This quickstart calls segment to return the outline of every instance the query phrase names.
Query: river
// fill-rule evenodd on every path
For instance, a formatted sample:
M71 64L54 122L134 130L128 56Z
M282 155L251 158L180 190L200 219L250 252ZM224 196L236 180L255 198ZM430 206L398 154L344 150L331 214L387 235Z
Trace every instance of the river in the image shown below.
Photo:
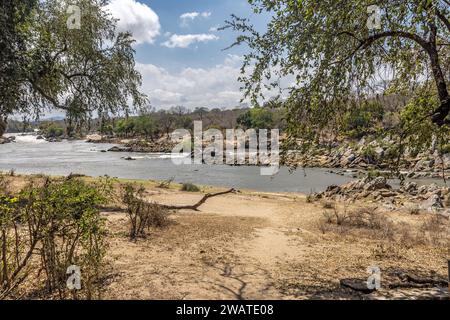
M291 172L288 168L282 167L277 175L271 177L261 176L259 168L254 166L196 165L175 165L167 154L148 154L100 152L112 148L112 144L93 144L82 141L66 141L54 143L50 143L43 140L36 140L35 136L28 135L24 136L16 136L16 142L0 145L0 171L8 171L12 169L17 173L28 174L67 175L71 173L82 174L95 177L105 175L127 179L138 179L167 180L173 178L175 182L190 182L195 184L273 192L299 192L306 193L323 191L328 186L334 184L340 185L352 180L351 176L343 176L331 173L326 169L319 168L301 169ZM122 158L129 156L136 159L135 161L127 161Z

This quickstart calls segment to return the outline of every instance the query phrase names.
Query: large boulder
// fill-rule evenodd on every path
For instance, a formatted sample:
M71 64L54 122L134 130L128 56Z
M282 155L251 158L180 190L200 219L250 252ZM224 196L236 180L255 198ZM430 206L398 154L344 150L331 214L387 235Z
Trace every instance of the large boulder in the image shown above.
M363 179L359 180L355 180L348 183L343 186L342 187L343 190L348 191L359 191L363 189L364 189L364 187L369 181L368 177Z
M352 162L356 160L356 155L352 153L352 154L345 156L343 160L341 162L341 166L345 168L345 167L349 166Z
M0 137L0 144L6 144L8 143L15 142L16 138L13 136L9 137Z
M97 134L93 134L91 135L87 135L86 138L86 142L91 143L101 142L103 139L103 137L101 135Z
M418 187L417 183L413 182L407 182L401 189L407 193L417 193Z
M373 180L369 182L364 186L364 190L369 191L373 191L383 189L389 189L393 188L391 186L387 184L387 179L384 177L378 177Z
M440 210L444 208L441 198L436 194L434 194L427 200L422 203L421 208L425 210L432 211L436 211Z
M374 151L378 158L382 158L384 156L385 152L385 150L381 147L376 147Z

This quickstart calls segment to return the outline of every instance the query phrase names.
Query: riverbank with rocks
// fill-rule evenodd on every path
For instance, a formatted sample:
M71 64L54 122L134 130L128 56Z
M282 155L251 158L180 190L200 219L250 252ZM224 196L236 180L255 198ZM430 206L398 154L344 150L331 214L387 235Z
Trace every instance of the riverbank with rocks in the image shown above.
M374 203L382 207L392 210L401 208L405 209L409 209L411 213L418 213L421 211L426 211L440 214L445 216L450 217L450 187L442 187L435 184L425 185L420 186L416 183L411 181L400 185L397 189L390 185L385 177L379 177L372 179L367 177L363 179L356 180L344 185L340 186L335 185L329 186L325 192L313 194L309 196L311 200L341 201L350 202L363 201L367 203Z
M8 137L0 137L0 145L4 144L11 143L15 142L16 138L15 136L12 136Z
M450 179L450 152L442 154L435 150L416 154L408 153L398 162L393 163L392 159L395 142L388 139L371 141L363 137L359 142L349 141L338 142L325 146L315 146L305 153L293 150L282 153L281 164L289 167L322 168L330 168L330 173L357 178L361 178L367 175L367 172L374 172L378 175L392 177L394 170L397 177L400 175L409 179ZM154 153L171 153L176 144L164 137L150 141L143 139L122 139L117 137L94 134L86 137L86 141L90 143L106 143L118 145L104 151L115 152Z
M143 139L123 139L115 137L110 137L98 135L90 135L86 137L86 142L91 143L95 143L99 144L104 143L118 145L104 151L111 152L116 152L149 153L171 153L176 144L171 141L165 137L151 141Z
M397 171L406 178L413 179L422 179L426 178L441 179L450 179L450 150L444 150L444 153L434 149L415 154L406 150L404 157L398 158L395 148L395 141L387 139L370 141L364 138L358 142L350 141L339 142L326 146L314 146L308 152L304 153L297 151L288 151L285 157L285 164L289 166L312 167L319 167L330 168L333 173L342 174L351 174L356 177L360 172L376 171L380 174L388 175L394 171Z

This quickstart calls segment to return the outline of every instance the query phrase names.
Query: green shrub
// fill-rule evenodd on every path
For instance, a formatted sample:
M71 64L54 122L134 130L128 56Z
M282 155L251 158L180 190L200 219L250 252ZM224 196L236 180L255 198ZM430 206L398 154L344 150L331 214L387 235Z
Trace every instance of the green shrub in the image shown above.
M373 146L369 145L362 149L362 155L363 157L371 162L376 160L377 159L377 155Z
M77 179L67 179L53 180L46 178L44 182L33 180L15 197L5 194L1 195L0 216L0 232L2 236L0 240L1 251L0 256L0 275L2 282L0 289L0 299L11 296L28 277L32 269L41 271L44 279L45 287L44 291L52 295L57 294L60 299L68 298L69 292L66 284L68 267L77 265L82 271L82 290L76 293L77 298L82 297L90 299L99 293L97 287L102 274L106 249L106 232L105 223L97 207L106 200L95 187ZM31 262L31 257L36 255L40 258L35 261Z
M350 110L345 114L343 121L343 128L347 133L348 136L352 138L361 138L372 130L374 129L375 125L383 119L384 110L381 104L377 101L366 101L359 104L351 106Z
M150 203L143 200L145 190L143 186L138 186L131 184L122 185L122 200L126 207L126 211L130 221L130 228L129 235L131 240L135 240L138 238L146 238L146 232L152 227L160 228L165 226L168 224L169 210L162 206L155 203Z
M447 144L443 145L440 149L440 153L444 155L446 154L450 154L450 144Z
M369 180L372 180L376 178L381 176L381 175L380 171L371 169L370 168L367 172L367 176Z
M199 187L194 184L190 183L183 183L181 189L181 191L190 192L199 192L201 191Z
M60 137L64 135L64 128L56 124L52 123L51 124L45 125L42 126L41 129L43 131L43 135L47 138L56 138Z

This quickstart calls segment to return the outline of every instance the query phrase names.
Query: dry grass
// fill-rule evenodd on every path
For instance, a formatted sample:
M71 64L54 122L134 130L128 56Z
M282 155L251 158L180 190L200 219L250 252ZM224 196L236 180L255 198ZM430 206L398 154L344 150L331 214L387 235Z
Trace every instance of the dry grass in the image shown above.
M198 213L186 209L171 214L171 223L165 228L152 227L146 237L137 242L129 241L129 221L123 206L121 211L105 210L104 214L108 220L109 238L108 260L112 263L103 297L109 299L235 299L239 296L245 299L306 299L317 298L340 299L369 298L351 295L339 289L339 278L367 278L367 267L375 265L380 267L385 277L391 270L404 270L412 274L420 274L426 277L432 274L445 278L447 273L448 236L448 221L425 212L419 215L413 215L404 211L385 212L374 208L367 208L365 203L347 204L333 203L333 209L324 209L323 203L314 201L310 203L302 196L291 194L265 194L244 192L222 196L209 200ZM158 188L159 183L145 181L145 202L172 205L182 205L194 203L199 200L201 194L180 191L180 185L173 185L168 189ZM20 184L20 177L5 177L16 184ZM379 293L385 297L395 292Z
M342 210L335 206L332 210L324 211L323 217L318 226L319 230L324 234L328 232L334 232L340 234L357 234L366 236L372 239L393 242L398 246L409 249L419 246L429 245L439 247L450 245L450 234L449 219L439 215L432 215L428 214L423 216L421 224L418 226L400 221L395 222L388 217L388 213L379 211L375 208L360 208L348 210L345 206Z
M147 234L146 234L152 227L161 228L167 226L169 223L169 219L170 211L166 208L156 203L147 202L144 198L145 193L145 189L142 185L128 184L122 185L122 199L123 203L126 207L126 212L129 219L129 223L130 229L129 234L131 239L135 240L138 238L145 238Z

